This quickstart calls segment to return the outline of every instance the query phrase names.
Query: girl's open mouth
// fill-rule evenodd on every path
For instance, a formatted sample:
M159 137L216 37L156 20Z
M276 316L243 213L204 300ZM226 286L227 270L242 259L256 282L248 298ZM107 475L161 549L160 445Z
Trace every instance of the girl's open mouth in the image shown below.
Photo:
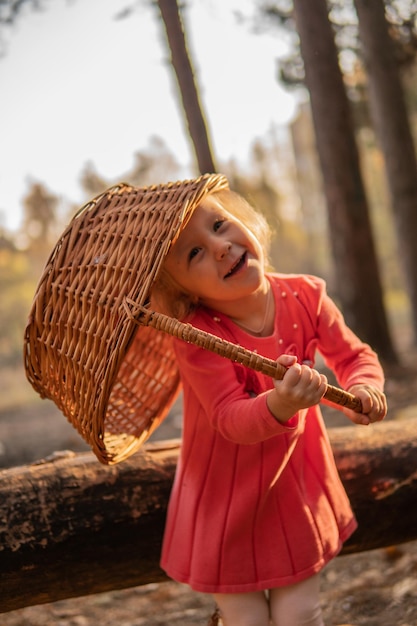
M233 275L241 269L245 263L247 254L246 251L236 262L231 269L224 277L225 279L228 278Z

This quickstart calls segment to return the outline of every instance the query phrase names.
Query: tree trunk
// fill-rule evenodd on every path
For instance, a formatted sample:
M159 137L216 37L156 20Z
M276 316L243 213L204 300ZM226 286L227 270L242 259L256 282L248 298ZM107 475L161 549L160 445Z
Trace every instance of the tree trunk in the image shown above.
M0 471L0 613L36 604L167 580L159 565L160 552L167 504L178 457L179 441L146 444L139 453L118 465L104 466L90 453L61 455L46 462ZM417 443L417 420L392 421L367 427L352 426L329 429L329 436L339 472L360 526L343 548L343 554L385 547L417 539Z
M359 32L363 51L364 61L368 76L371 114L384 156L391 199L400 244L398 248L403 264L411 305L414 336L414 342L417 343L417 162L414 143L407 112L403 89L385 14L384 0L353 0L359 19Z
M360 170L360 165L350 108L338 62L337 52L332 29L328 16L326 0L294 0L295 20L300 39L301 52L304 64L306 85L309 91L318 152L323 177L324 189L328 210L329 224L339 298L348 324L357 334L374 348L384 362L397 363L397 358L391 339L384 307L381 282L369 215L369 209Z
M185 114L189 133L194 149L200 173L215 173L216 169L210 143L202 106L200 102L192 65L188 51L177 0L157 0L161 16L164 24L167 40L171 55L171 63L175 72Z

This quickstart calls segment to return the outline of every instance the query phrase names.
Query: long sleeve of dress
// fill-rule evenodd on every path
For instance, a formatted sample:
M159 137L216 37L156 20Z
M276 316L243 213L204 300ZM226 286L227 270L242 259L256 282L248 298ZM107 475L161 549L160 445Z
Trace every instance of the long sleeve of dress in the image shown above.
M376 354L368 345L364 343L346 326L343 316L332 300L328 297L323 287L322 296L318 310L317 325L318 348L329 368L334 372L341 387L347 390L355 384L364 383L371 384L382 391L384 386L384 376Z
M288 425L283 425L276 420L268 409L266 401L266 384L262 387L258 385L260 393L253 397L254 390L246 390L240 383L234 364L226 358L214 354L196 346L191 346L178 343L176 352L183 379L191 384L196 397L209 421L211 427L228 440L241 444L255 444L281 433L287 433L295 428L298 420L295 416Z

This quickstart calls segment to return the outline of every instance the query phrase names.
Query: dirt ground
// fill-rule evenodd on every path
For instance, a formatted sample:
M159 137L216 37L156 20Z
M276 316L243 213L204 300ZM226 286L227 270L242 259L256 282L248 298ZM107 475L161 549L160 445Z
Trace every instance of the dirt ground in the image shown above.
M338 557L322 573L322 603L326 626L417 626L417 541L391 548ZM210 597L190 591L186 586L171 582L166 582L68 600L26 608L0 615L0 626L106 626L205 625L213 609L213 603ZM27 463L45 456L56 450L69 449L80 451L87 449L73 429L48 401L36 401L30 404L0 411L0 468ZM417 355L409 353L405 358L405 369L387 372L387 393L389 404L389 419L417 418ZM180 431L180 415L178 410L157 432L158 438L178 437ZM330 413L326 417L329 426L340 426L346 418ZM4 380L0 384L0 393L5 391Z
M332 562L323 573L321 598L326 626L417 626L417 541L389 550L380 550L354 555L339 557ZM180 626L184 625L205 626L213 609L211 597L190 591L186 586L171 582L167 582L90 596L22 609L0 615L1 626L98 626Z

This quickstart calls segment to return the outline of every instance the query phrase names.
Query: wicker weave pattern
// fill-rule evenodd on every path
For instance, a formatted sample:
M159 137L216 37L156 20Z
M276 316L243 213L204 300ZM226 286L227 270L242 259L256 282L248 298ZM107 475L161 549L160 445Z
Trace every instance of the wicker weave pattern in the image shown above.
M107 465L120 462L138 449L165 417L179 391L179 376L171 345L173 338L150 327L139 327L125 306L126 298L142 306L147 302L152 284L171 245L198 205L207 193L229 187L226 178L220 175L206 175L197 179L144 188L133 187L122 183L111 188L84 206L73 219L57 243L47 263L37 289L25 332L24 353L26 374L33 387L41 396L52 400L92 448L99 460Z

